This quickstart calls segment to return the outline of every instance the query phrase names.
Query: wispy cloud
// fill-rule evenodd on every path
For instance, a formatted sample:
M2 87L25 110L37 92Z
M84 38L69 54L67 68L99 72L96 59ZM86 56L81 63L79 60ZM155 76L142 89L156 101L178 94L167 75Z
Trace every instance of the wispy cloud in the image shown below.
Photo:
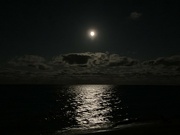
M142 15L142 13L134 11L133 13L132 11L129 17L130 19L135 20L139 19Z

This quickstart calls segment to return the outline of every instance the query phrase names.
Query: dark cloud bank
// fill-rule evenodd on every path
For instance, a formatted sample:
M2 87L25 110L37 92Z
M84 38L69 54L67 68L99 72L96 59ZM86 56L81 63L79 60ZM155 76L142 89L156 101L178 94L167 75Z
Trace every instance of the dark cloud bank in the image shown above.
M0 83L3 84L68 84L87 83L85 84L94 83L118 84L129 85L139 84L144 85L158 84L180 85L180 55L173 56L169 57L163 57L152 60L142 61L125 56L121 56L117 54L113 54L97 52L98 53L85 52L87 53L73 53L65 54L53 57L50 61L42 57L33 55L27 55L20 57L14 58L5 64L0 66Z

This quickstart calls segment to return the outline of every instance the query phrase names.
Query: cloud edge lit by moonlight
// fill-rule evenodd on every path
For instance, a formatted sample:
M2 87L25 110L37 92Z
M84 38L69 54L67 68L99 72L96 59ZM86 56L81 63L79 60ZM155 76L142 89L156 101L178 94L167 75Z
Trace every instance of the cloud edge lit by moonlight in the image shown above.
M180 79L180 55L176 55L168 57L163 57L152 60L142 61L130 57L122 56L118 54L114 54L99 52L94 53L90 52L86 52L84 53L75 53L61 54L57 56L54 56L51 60L47 60L41 56L31 55L27 55L20 57L14 58L6 63L5 65L0 67L0 83L3 84L83 84L81 83L88 84L94 83L101 84L111 84L134 85L152 85L156 84L159 85L163 84L175 85L179 85Z

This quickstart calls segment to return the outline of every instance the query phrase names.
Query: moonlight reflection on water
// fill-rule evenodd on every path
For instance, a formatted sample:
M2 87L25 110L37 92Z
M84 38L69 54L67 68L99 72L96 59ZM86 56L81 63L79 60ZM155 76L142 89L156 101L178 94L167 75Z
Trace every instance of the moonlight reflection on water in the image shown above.
M89 130L90 129L105 129L110 128L115 124L122 121L129 119L129 117L128 110L123 98L122 99L122 94L120 89L113 85L70 85L68 86L59 86L55 87L56 91L55 96L56 94L56 104L47 116L46 118L47 124L52 125L57 125L56 128L59 131L63 130L62 131L62 132L73 129L80 130L85 129Z
M85 128L98 128L107 127L114 123L114 119L114 115L116 115L115 117L123 117L123 113L124 111L122 107L120 98L116 95L114 90L114 86L108 85L75 85L69 87L69 93L74 96L72 96L71 103L71 107L74 108L74 118L77 123L78 127Z
M79 126L80 125L83 127L93 127L99 125L104 125L110 123L110 122L107 116L109 116L112 111L112 107L108 105L110 105L110 101L111 93L106 91L110 88L110 86L94 85L82 85L78 86L74 86L74 90L75 88L76 95L74 99L77 104L76 104L77 106L75 119L77 120ZM105 100L106 99L108 100Z

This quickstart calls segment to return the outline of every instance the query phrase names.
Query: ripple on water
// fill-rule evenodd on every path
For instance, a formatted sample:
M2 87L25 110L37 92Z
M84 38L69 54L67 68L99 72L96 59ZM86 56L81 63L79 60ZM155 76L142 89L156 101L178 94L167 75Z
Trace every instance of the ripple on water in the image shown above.
M100 128L108 127L112 126L112 124L120 120L127 118L127 114L125 117L125 113L128 113L123 110L122 102L120 98L116 93L116 89L114 89L114 86L110 85L74 85L63 88L57 91L58 95L59 95L57 100L58 100L60 104L64 101L61 100L62 97L66 101L65 106L61 105L62 106L58 107L65 111L62 113L65 113L68 120L74 121L68 123L73 123L72 127L85 128L89 129Z

